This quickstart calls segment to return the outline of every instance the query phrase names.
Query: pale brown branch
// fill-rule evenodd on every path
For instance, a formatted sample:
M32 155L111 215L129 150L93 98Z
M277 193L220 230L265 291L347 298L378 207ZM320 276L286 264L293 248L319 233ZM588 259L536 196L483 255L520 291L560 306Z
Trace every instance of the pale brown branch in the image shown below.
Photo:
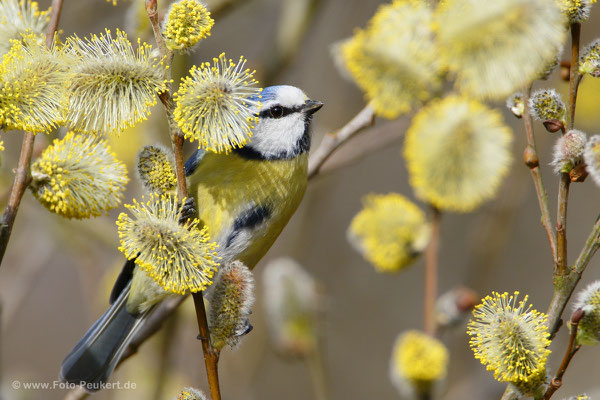
M529 99L531 92L531 85L523 91L523 100L525 107L523 117L527 141L527 146L524 155L524 161L530 170L536 191L539 206L541 214L541 223L545 230L549 243L554 263L557 266L556 251L556 245L555 234L552 225L548 203L548 196L543 181L541 171L539 167L539 161L533 128L532 118L529 112Z
M440 210L431 205L432 214L431 229L431 237L429 242L425 251L425 276L424 299L424 331L431 336L435 336L436 332L435 303L437 298L438 274L438 255L440 235L441 214Z
M334 133L326 134L323 139L319 147L313 153L309 161L308 175L309 179L313 177L319 173L321 167L325 162L341 145L366 128L372 125L374 120L374 111L370 105L366 105L360 112L338 131Z
M25 132L22 144L21 150L9 199L0 222L0 266L8 245L20 203L26 189L31 181L30 172L30 166L35 138L35 134L30 132ZM49 24L46 33L46 46L51 47L57 29L63 4L63 0L52 0L51 11Z
M177 179L177 191L180 202L188 196L183 157L183 148L184 138L174 119L174 103L172 97L171 67L174 53L167 48L160 27L157 9L157 0L146 0L146 10L150 19L160 55L166 67L164 72L167 83L167 90L159 95L166 112L175 160L175 167ZM207 375L212 400L220 400L221 398L218 375L218 366L219 354L211 345L207 317L202 292L192 293L196 311L199 333L199 339L201 340Z
M549 400L552 396L562 385L562 378L572 359L576 352L579 350L580 346L576 344L576 340L578 328L578 324L585 315L583 311L579 307L573 314L571 318L571 331L568 345L564 356L560 366L555 376L552 380L541 400Z

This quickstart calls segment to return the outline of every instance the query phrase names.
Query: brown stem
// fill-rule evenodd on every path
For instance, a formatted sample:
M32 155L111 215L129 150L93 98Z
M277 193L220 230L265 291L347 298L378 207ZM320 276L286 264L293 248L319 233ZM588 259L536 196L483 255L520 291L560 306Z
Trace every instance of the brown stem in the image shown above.
M573 129L575 118L575 112L578 88L581 78L579 71L579 53L580 43L581 23L575 23L571 25L571 63L569 85L569 108L568 123L569 129Z
M584 316L584 312L579 307L573 314L571 318L571 332L568 346L560 366L555 376L552 380L541 400L547 400L551 398L554 393L562 386L562 379L565 372L568 367L571 360L580 347L580 345L576 345L576 341L578 326L579 323Z
M539 167L539 161L533 128L532 118L529 112L529 99L531 92L531 85L523 91L523 100L525 108L523 117L527 140L527 145L524 156L526 165L529 167L536 191L539 206L541 214L541 222L545 230L549 242L554 264L557 265L556 252L556 247L555 234L552 225L548 203L548 196L543 181L541 171Z
M557 222L556 227L556 265L555 276L563 276L568 273L567 260L567 239L566 235L567 223L568 194L571 181L568 173L561 173L559 185L558 196Z
M159 95L164 106L168 118L169 128L175 160L175 165L177 180L177 189L179 200L181 201L188 196L183 157L183 148L184 138L173 117L174 103L171 94L172 90L171 73L171 67L174 53L167 48L161 32L158 18L157 5L157 0L146 0L146 10L150 19L160 55L165 63L165 78L167 81L167 90ZM207 374L212 400L221 400L218 375L218 366L219 354L211 345L208 325L202 292L198 292L192 294L196 311L199 333L199 338L201 339Z
M35 138L35 134L29 132L25 132L22 144L21 151L9 199L0 222L0 266L8 245L20 203L26 189L31 181L30 172L30 166ZM53 42L54 36L57 29L63 4L63 0L52 0L50 20L46 32L46 43L47 47L51 47Z
M308 177L311 178L318 174L321 167L325 162L335 151L340 146L359 132L373 124L374 118L374 111L370 105L366 105L362 110L337 132L325 135L319 147L313 153L309 161Z
M425 276L424 299L424 330L428 335L435 336L436 332L435 309L435 303L437 298L438 272L438 257L440 230L441 216L440 210L431 205L432 214L431 231L431 237L429 242L425 251Z
M197 292L192 294L196 311L199 331L200 332L198 337L201 341L204 355L206 369L212 400L220 400L221 396L219 386L218 368L219 352L210 345L210 336L204 304L203 297L201 292Z

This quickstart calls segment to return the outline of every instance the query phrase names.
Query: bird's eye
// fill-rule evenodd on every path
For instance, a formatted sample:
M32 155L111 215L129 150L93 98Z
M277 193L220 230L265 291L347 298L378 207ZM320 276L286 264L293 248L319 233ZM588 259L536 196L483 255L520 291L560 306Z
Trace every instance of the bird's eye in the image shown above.
M283 108L280 106L274 106L270 108L270 114L272 118L280 118L283 116L284 112Z

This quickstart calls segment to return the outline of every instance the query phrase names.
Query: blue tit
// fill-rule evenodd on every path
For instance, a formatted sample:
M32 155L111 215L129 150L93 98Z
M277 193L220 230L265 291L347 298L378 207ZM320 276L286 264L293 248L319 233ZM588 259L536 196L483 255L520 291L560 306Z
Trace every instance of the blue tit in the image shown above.
M199 219L207 227L211 236L219 245L219 251L223 263L239 259L252 269L272 245L297 208L304 194L307 183L308 155L311 142L311 122L313 114L323 106L321 102L311 100L297 87L281 85L265 88L261 94L262 107L256 111L259 121L248 144L227 154L218 154L197 150L185 164L189 191L196 201ZM111 306L93 325L63 361L60 373L61 380L73 383L83 383L88 392L97 390L109 377L129 343L157 303L169 295L130 260L125 265L111 293Z

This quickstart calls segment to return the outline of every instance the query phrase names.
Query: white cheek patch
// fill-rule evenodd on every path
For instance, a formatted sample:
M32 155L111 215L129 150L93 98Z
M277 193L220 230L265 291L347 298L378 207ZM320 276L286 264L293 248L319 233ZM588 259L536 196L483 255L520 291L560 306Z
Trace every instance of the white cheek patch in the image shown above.
M304 134L305 124L302 113L294 113L278 119L272 118L263 118L259 123L252 138L250 140L250 146L255 150L266 156L278 156L283 153L290 154L296 150L297 143Z

